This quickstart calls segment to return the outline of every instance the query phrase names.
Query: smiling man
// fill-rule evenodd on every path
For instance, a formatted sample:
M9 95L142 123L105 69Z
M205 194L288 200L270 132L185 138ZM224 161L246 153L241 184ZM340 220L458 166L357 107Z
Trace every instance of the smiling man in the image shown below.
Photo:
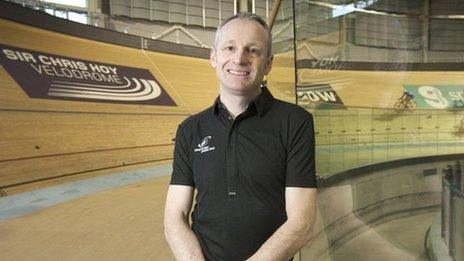
M289 260L304 246L310 243L315 216L316 200L316 186L314 152L314 129L312 115L298 106L275 99L266 87L261 84L264 76L271 70L273 57L271 51L271 33L265 22L255 14L241 13L229 18L218 28L210 57L211 64L215 69L219 84L219 95L212 107L188 118L179 126L176 136L172 177L166 200L164 224L166 238L176 260ZM197 192L191 227L188 218L191 209L195 188Z

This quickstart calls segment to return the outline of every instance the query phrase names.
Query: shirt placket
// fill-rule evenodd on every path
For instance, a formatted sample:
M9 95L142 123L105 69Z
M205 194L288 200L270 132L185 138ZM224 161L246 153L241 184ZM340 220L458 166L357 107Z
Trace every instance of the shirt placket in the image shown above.
M227 196L228 200L233 200L237 199L239 195L238 192L239 181L237 167L237 142L238 136L237 134L238 124L237 120L233 120L230 116L228 119L230 124L228 139L227 144L227 153L226 158L227 174L226 172L227 180Z

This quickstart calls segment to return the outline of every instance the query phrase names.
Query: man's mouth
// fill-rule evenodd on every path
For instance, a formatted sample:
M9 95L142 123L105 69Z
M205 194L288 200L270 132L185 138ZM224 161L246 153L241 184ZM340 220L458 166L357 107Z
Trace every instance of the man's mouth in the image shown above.
M250 74L250 72L248 71L241 71L229 69L227 71L231 74L237 76L246 76Z

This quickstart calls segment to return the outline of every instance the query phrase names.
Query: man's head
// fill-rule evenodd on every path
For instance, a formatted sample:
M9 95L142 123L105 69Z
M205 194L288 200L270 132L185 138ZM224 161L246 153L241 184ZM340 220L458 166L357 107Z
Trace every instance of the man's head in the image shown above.
M214 44L212 48L210 58L212 66L216 69L217 76L220 82L221 90L230 93L245 95L251 95L256 92L263 78L270 70L272 66L272 41L270 29L263 20L254 14L243 13L240 13L227 19L223 23L218 29L216 33Z
M240 12L235 15L231 16L222 22L220 26L218 28L215 35L213 46L217 47L218 40L220 36L221 30L226 24L233 20L238 19L242 19L256 22L260 24L266 31L268 36L267 41L267 55L269 58L272 54L272 33L269 27L265 21L260 17L254 14L245 12Z

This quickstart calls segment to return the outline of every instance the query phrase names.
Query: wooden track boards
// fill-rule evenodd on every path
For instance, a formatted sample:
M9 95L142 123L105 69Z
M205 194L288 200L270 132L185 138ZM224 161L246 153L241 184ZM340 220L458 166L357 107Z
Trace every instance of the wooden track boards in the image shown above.
M11 186L28 182L95 172L105 169L124 170L125 166L150 163L154 164L172 157L173 140L177 126L186 117L211 105L218 92L215 74L208 60L157 53L92 41L39 29L0 19L0 34L9 36L0 38L0 44L79 59L124 66L148 69L166 90L178 106L174 107L158 106L125 105L106 103L37 99L28 97L4 68L0 68L0 85L2 92L0 99L0 148L0 188L7 189ZM294 77L293 69L287 58L286 62L277 62L269 78L271 85L283 86L279 89L270 87L277 97L290 101L294 101Z
M0 188L42 179L96 172L112 168L114 172L124 170L126 166L150 163L154 165L161 161L172 158L173 139L178 124L189 115L203 109L213 101L217 92L214 71L210 69L208 60L154 53L77 38L27 26L0 19L0 34L9 36L0 38L0 43L6 45L80 59L147 69L153 74L174 100L178 106L173 107L163 106L126 105L105 103L55 100L29 98L5 70L0 67L0 85L2 92L0 99Z
M165 196L169 177L165 176L157 179L110 190L90 195L20 217L0 222L0 251L2 255L2 260L163 260L174 260L164 237L163 218Z

